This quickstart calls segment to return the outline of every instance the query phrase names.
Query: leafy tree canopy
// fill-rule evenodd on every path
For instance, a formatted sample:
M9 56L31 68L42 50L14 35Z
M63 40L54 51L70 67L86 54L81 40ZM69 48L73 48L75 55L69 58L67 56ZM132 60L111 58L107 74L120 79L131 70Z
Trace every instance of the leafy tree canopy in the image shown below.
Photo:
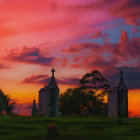
M108 93L109 89L110 89L110 85L108 84L108 80L104 78L101 72L97 70L92 71L91 73L87 73L81 78L79 82L80 82L81 86L81 88L86 89L86 88L89 89L93 89L97 92L98 90L102 91L102 94Z
M109 90L110 86L107 82L107 81L102 75L100 71L95 70L90 73L85 74L80 80L79 83L80 81L81 86L77 88L73 88L67 89L64 93L60 95L60 111L64 114L72 114L83 115L81 114L90 115L101 115L102 113L107 111L107 105L108 104L104 103L104 96ZM96 94L98 91L102 91L97 94Z
M7 113L5 114L12 114L13 108L14 110L15 102L11 102L10 99L9 95L6 95L0 88L0 114L4 113L3 112L3 111Z

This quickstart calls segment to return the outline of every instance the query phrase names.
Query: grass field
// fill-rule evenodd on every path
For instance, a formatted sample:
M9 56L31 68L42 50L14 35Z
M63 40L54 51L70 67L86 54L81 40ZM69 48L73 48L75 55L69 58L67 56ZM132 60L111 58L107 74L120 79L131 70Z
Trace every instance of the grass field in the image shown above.
M140 140L140 119L124 119L122 120L122 124L119 124L117 119L102 118L74 117L62 117L54 118L38 117L32 118L34 117L0 117L0 140L47 140L51 139L64 140L130 140ZM50 124L54 124L57 125L58 129L58 136L55 138L50 138L48 135L47 128Z

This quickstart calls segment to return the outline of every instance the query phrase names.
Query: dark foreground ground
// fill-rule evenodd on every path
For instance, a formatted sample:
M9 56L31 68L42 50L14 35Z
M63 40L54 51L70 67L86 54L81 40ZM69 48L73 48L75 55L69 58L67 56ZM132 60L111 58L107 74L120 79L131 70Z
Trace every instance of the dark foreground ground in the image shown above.
M122 123L118 123L118 119L98 118L78 117L61 117L55 118L35 117L37 118L29 117L0 117L0 140L47 140L51 139L64 140L112 140L140 140L140 119L124 119L123 118ZM52 138L48 137L48 132L47 127L51 124L53 124L57 125L58 129L58 135L56 138Z

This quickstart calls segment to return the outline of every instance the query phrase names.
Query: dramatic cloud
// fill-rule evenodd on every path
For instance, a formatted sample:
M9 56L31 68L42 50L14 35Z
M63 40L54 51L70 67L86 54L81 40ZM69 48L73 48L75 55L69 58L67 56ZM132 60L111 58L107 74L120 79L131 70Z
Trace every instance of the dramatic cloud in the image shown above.
M48 57L45 55L41 54L41 52L39 48L34 47L30 48L26 47L23 47L21 51L19 52L15 50L11 50L11 52L5 57L3 58L10 61L21 62L29 64L35 64L45 66L50 66L53 62L56 59L53 57Z
M98 44L96 43L83 43L79 44L75 44L71 46L66 49L63 49L62 52L69 53L78 53L83 51L84 49L84 51L89 50L93 51L91 52L96 52L102 47Z
M62 77L61 79L56 79L56 80L58 83L59 84L72 85L79 85L79 80L81 79L75 78L66 78Z
M103 57L99 56L95 56L91 58L91 56L87 57L85 60L84 58L83 64L85 64L84 67L92 70L93 69L98 69L104 73L110 73L110 74L115 72L115 65L117 62L118 61L114 59L112 60L105 60ZM109 67L110 70L108 70Z
M140 25L140 1L138 0L115 0L115 3L111 6L110 11L112 14L121 16L121 17L125 19L128 24L139 25Z
M139 65L140 59L139 52L140 54L140 38L133 38L129 41L125 41L127 40L127 38L125 35L123 39L124 39L126 40L122 40L119 42L124 41L121 43L113 45L115 46L113 51L114 57L120 61L120 63L128 65L130 64Z
M50 79L48 75L33 75L29 77L24 79L21 83L22 84L40 84L44 85L49 83ZM73 85L78 85L79 83L79 79L77 78L69 78L61 77L63 78L56 79L56 80L58 84Z
M73 56L78 55L75 57L82 56L82 58L83 62L79 63L78 61L77 66L81 65L82 66L87 67L91 66L91 68L94 66L99 66L104 68L104 66L113 67L121 65L130 65L139 66L140 58L139 54L140 52L140 38L137 37L129 39L128 35L126 31L123 30L122 29L119 43L115 43L113 44L109 43L105 43L102 45L101 45L94 43L86 43L76 44L71 46L66 49L61 50L63 51L63 52ZM72 66L76 66L76 63L73 63ZM79 58L78 60L80 60Z
M44 84L49 82L49 80L50 80L48 75L32 75L29 77L24 79L21 83L22 84Z
M127 80L128 80L129 89L130 88L139 88L139 79L140 73L138 72L140 68L140 38L137 38L137 37L129 39L129 37L126 31L125 30L121 30L120 40L119 43L113 43L115 44L107 43L102 44L104 45L100 45L93 43L86 43L76 44L71 46L64 50L64 48L62 51L67 54L68 54L70 58L72 57L74 58L72 62L71 61L67 61L67 66L69 65L73 68L84 68L91 71L95 69L97 69L101 71L107 77L109 77L113 75L118 75L119 69L125 66L124 71L129 75ZM132 79L131 75L135 76ZM117 79L118 78L114 79L117 80Z

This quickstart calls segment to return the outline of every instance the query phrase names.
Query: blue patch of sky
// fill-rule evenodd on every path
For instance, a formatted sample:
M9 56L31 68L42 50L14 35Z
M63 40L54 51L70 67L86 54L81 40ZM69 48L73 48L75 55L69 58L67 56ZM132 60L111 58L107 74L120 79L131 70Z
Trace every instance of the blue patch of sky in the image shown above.
M110 38L110 43L118 43L120 39L121 33L121 31L122 29L126 31L129 37L129 40L134 37L138 37L140 37L140 32L138 32L134 35L136 36L133 35L132 30L133 27L138 28L136 29L140 30L140 26L136 26L125 24L126 25L121 25L117 27L105 30L103 31L107 33L109 38Z
M94 26L94 28L96 27L98 28L104 26L108 27L107 28L103 30L101 30L103 34L106 33L107 33L109 38L110 38L110 43L117 43L119 40L121 33L121 29L122 29L124 24L124 20L122 19L116 19L110 22L111 21L109 21L94 25L93 24L89 26ZM103 44L104 42L102 39L104 38L96 38L94 39L89 40L92 42L95 42L99 44ZM93 32L92 33L93 35Z
M113 44L116 43L118 43L120 39L121 33L121 31L122 29L126 31L129 37L130 40L133 37L140 37L140 32L138 32L134 35L133 36L132 29L133 27L138 28L136 29L140 30L140 26L129 25L125 23L126 22L122 19L117 19L115 20L114 20L110 22L107 22L109 21L103 23L97 24L93 24L86 26L82 27L84 28L95 27L93 28L97 27L97 28L101 26L101 27L103 26L107 26L107 28L103 30L101 30L103 34L106 33L108 34L108 37L106 38L104 38L105 39L109 38L110 40L109 42ZM98 30L93 30L89 33L90 32L86 33L88 32L82 33L84 34L78 37L80 38L77 38L71 42L68 43L67 46L74 45L72 44L86 43L84 42L92 43L96 43L102 45L104 42L103 38L103 37L92 39L91 36ZM66 46L65 47L66 49Z
M109 26L109 25L113 26L106 29L102 30L103 35L105 33L109 34L108 35L109 40L110 38L110 43L118 43L120 39L121 33L121 31L122 29L126 31L129 37L129 39L133 38L134 37L140 37L140 32L138 32L134 35L132 32L132 29L133 27L138 29L139 30L140 30L140 26L129 25L125 23L126 22L122 19L117 20L119 19L115 20L111 21L113 22L107 22L94 25L94 27L105 26ZM90 42L96 42L97 44L101 44L101 45L105 42L101 39L103 39L102 37L100 38L90 39ZM93 32L92 33L93 35Z
M95 38L97 39L93 39L89 42L92 42L102 45L104 42L103 43L102 38Z

